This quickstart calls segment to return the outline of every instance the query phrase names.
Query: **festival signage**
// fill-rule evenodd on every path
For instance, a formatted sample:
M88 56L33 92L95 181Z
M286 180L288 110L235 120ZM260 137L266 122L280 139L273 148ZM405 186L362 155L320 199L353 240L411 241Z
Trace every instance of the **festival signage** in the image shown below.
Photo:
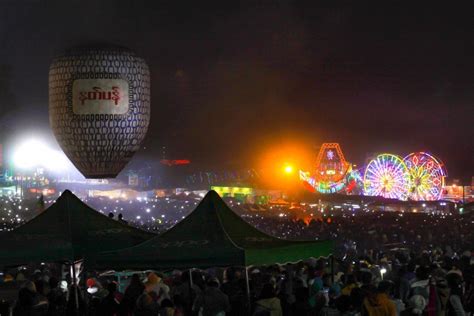
M74 80L72 90L72 101L74 114L126 114L129 109L129 94L128 92L129 86L127 81L122 79L77 79L79 80Z

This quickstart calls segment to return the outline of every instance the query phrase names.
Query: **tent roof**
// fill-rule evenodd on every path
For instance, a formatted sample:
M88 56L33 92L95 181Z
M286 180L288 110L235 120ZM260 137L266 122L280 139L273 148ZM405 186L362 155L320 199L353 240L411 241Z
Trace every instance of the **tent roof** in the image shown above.
M57 261L68 261L80 259L87 255L102 251L118 249L138 244L156 235L127 225L111 219L88 206L68 190L66 189L53 205L31 220L10 232L0 234L0 243L2 247L0 254L0 265L11 265L42 261L46 262Z
M89 264L97 268L127 269L132 268L144 269L149 268L201 268L215 266L225 266L236 265L243 266L290 262L294 262L312 257L330 256L332 249L332 241L290 241L277 238L265 234L246 222L228 207L215 191L210 191L192 213L168 231L139 245L126 249L101 253L95 258L90 258Z

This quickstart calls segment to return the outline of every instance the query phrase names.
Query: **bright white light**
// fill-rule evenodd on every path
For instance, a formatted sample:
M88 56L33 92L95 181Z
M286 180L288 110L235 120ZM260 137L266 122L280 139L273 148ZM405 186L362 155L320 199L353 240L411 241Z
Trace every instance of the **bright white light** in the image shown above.
M87 291L89 294L94 294L98 292L98 288L96 287L90 287L92 288L88 288Z
M380 271L380 272L383 276L387 271L386 268L381 268Z
M32 139L21 144L14 150L13 159L15 165L21 169L27 169L39 167L43 167L49 170L54 170L58 171L66 169L69 163L67 157L60 151L51 149L45 144L38 140Z

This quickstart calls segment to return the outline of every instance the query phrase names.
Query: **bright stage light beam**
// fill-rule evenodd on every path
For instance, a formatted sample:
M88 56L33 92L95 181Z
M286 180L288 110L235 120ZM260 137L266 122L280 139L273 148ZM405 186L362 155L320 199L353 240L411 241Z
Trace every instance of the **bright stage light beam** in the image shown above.
M16 167L20 169L28 169L42 167L52 171L60 171L66 169L68 166L69 162L65 155L60 151L51 149L44 143L36 139L32 139L20 144L20 146L14 150L13 158L13 162Z
M293 166L289 165L285 165L287 166L284 166L284 172L287 174L292 174L294 170Z
M32 168L40 164L40 154L44 151L45 147L42 143L36 140L30 140L21 144L14 152L13 157L13 161L16 167L23 169L27 169Z

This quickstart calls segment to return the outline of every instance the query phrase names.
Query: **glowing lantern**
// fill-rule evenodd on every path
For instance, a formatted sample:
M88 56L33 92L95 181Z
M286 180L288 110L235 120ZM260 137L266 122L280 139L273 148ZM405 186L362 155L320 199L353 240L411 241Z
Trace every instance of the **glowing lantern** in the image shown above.
M139 148L147 132L150 113L150 77L148 67L144 60L129 50L121 47L103 47L102 46L73 48L54 60L50 67L49 76L49 104L50 124L58 142L67 156L86 178L104 178L115 177L124 167Z

